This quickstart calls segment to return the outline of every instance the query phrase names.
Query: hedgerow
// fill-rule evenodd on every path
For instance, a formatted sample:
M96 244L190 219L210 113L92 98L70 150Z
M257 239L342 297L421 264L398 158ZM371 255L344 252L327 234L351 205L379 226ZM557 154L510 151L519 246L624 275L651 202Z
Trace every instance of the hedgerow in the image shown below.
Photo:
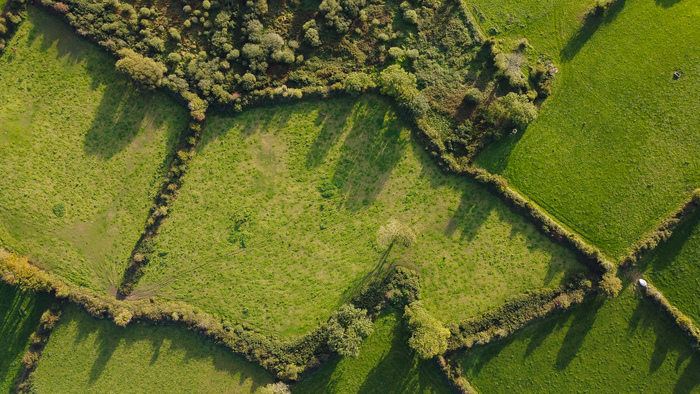
M684 314L677 308L670 304L670 303L661 292L648 281L643 289L644 293L658 306L673 319L674 323L691 338L693 347L700 350L700 329L693 322L691 318Z

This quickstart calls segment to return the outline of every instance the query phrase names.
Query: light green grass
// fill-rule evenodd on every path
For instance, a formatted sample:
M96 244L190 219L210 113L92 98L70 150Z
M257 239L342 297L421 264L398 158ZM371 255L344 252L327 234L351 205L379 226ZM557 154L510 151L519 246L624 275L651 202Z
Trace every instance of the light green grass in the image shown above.
M114 285L124 271L126 261L140 235L169 154L186 122L186 112L165 95L139 92L113 70L114 59L75 34L54 17L30 6L28 17L10 43L18 52L6 51L0 60L0 137L0 180L0 244L30 258L34 262L78 284L104 291ZM61 205L66 212L59 218Z
M373 97L358 99L343 99L253 110L233 118L213 116L208 123L200 149L191 164L178 200L157 239L156 253L134 295L143 297L157 294L164 298L183 300L228 319L245 320L264 330L285 334L300 334L324 320L359 287L366 275L378 272L396 262L420 270L424 284L423 297L431 311L444 321L458 321L495 306L509 296L529 288L559 284L568 272L583 269L566 249L553 245L531 225L504 207L496 197L465 179L440 173L384 100ZM391 217L411 225L418 233L418 243L412 248L395 247L383 267L377 265L382 252L376 247L375 234ZM320 195L324 182L334 184L330 199ZM239 236L245 231L250 238L242 250ZM235 227L248 214L248 224Z
M700 183L700 133L696 127L700 122L700 107L697 98L700 82L697 66L700 62L700 53L697 49L700 31L694 28L700 11L700 3L682 0L670 6L670 1L628 0L612 20L598 28L560 75L560 86L542 108L540 118L521 136L509 137L487 150L478 159L479 164L506 177L512 186L526 194L563 222L616 259L646 232L656 228ZM684 73L683 77L675 82L671 76L676 69Z
M272 377L260 367L203 338L197 334L182 328L133 324L125 328L118 327L110 321L94 319L75 306L68 306L63 313L61 322L52 334L35 373L34 386L38 392L73 393L96 392L112 392L129 393L133 392L204 393L250 393L273 381Z
M468 379L476 389L483 393L565 393L580 392L603 393L658 393L663 392L686 393L700 391L700 356L690 346L690 341L671 321L646 298L640 298L629 285L617 299L606 301L590 299L562 315L556 315L537 322L510 337L486 346L474 348L472 352L462 359L462 365Z
M373 334L366 338L361 347L360 355L357 359L349 358L334 358L316 370L304 376L291 392L295 393L380 393L384 394L395 393L450 393L454 392L434 361L421 360L407 345L408 336L404 324L396 314L388 313L375 321Z
M473 0L468 2L469 8L485 34L498 37L519 38L526 37L533 46L536 52L546 54L551 60L558 60L561 51L575 34L581 24L583 13L595 2L591 0Z
M698 296L700 292L700 214L695 214L679 227L668 241L660 245L646 261L640 263L640 268L646 269L646 274L652 282L666 297L670 303L692 318L700 326L700 300Z
M21 360L29 346L29 337L35 330L39 324L40 316L49 308L50 298L47 294L31 294L23 292L0 281L0 393L14 393L18 375L22 367Z

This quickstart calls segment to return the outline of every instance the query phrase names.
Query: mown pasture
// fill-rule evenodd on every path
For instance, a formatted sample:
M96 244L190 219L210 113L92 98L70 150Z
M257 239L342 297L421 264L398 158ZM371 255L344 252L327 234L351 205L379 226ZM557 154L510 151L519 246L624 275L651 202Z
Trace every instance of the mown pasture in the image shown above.
M356 292L369 275L376 275L394 263L417 269L423 277L423 297L431 311L445 321L458 321L499 304L507 297L533 287L557 285L569 273L585 269L564 249L549 242L542 234L481 187L463 178L441 174L384 100L374 97L297 104L283 107L255 109L234 117L213 116L209 121L198 152L192 162L180 194L158 236L154 255L133 297L153 296L185 301L224 318L246 321L263 330L284 334L299 334L327 319L334 310ZM375 241L376 231L392 217L415 228L419 241L411 249L396 245L384 261Z
M125 328L118 327L110 321L94 319L77 307L71 305L64 310L62 320L52 334L35 373L34 386L38 392L205 392L250 393L272 382L273 378L262 368L186 329L169 326L148 326L133 324Z
M640 263L640 269L646 270L645 274L658 289L663 292L669 302L694 320L696 324L700 324L700 300L697 296L700 292L700 214L696 214L679 227L668 241L660 245L648 259Z
M294 388L292 393L453 393L446 379L439 370L434 361L420 359L407 345L408 335L403 321L398 313L388 312L374 322L374 332L363 342L359 358L334 358L316 370L304 375Z
M513 187L523 192L563 222L614 258L624 255L627 248L676 209L700 183L700 134L694 128L700 121L700 112L696 97L700 84L697 68L700 58L696 45L700 32L694 28L700 4L688 1L637 0L618 2L604 19L604 23L590 24L578 35L559 75L558 88L541 109L540 117L523 134L509 137L485 151L478 159L479 164L506 177ZM674 80L673 72L681 72L681 78Z
M460 360L466 377L477 390L486 393L518 392L525 393L554 393L587 391L599 393L644 392L668 392L681 393L696 392L700 387L700 376L696 373L700 367L700 356L690 346L689 339L672 321L634 288L635 284L629 284L619 297L610 301L592 297L563 314L551 316L530 325L510 337L485 346L476 347Z
M55 17L33 7L28 9L28 17L10 43L17 51L6 50L0 61L0 159L0 245L30 258L36 264L78 284L103 292L113 288L122 275L126 261L140 236L150 207L173 148L186 124L186 112L164 94L137 91L127 79L114 72L114 59L77 35Z
M15 392L16 380L22 368L22 358L29 347L29 337L38 326L42 313L48 309L51 299L47 294L32 294L23 292L0 281L0 393L6 393Z

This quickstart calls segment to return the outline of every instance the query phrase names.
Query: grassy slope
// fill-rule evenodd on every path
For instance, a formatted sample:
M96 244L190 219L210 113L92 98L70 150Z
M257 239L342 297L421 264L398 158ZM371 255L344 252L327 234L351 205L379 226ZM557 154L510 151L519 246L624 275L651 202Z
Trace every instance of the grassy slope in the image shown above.
M38 392L209 392L248 393L273 381L271 376L262 368L243 359L187 330L181 328L133 324L125 328L116 327L111 321L94 319L75 306L70 306L64 311L61 322L52 334L36 372L35 383Z
M21 360L29 345L29 337L37 327L42 313L49 307L50 297L45 294L34 295L22 292L0 281L0 393L13 393L16 383L15 379L21 368Z
M508 296L534 286L556 285L568 271L582 269L568 251L552 244L533 227L507 209L492 195L467 180L441 174L382 99L370 97L357 100L346 99L253 110L233 118L213 117L208 124L200 152L195 156L178 199L158 238L155 257L135 294L145 296L156 293L167 298L184 300L230 319L244 319L261 328L283 334L300 333L326 319L347 297L347 289L357 289L365 275L383 269L377 265L381 252L375 245L375 232L392 216L418 229L418 243L412 248L394 247L384 268L395 262L419 269L424 279L424 298L428 307L443 320L456 321L499 304ZM253 223L240 228L251 236L246 249L242 249L234 226L247 212ZM331 199L320 196L324 179L339 187Z
M647 268L646 274L657 288L662 291L669 301L675 306L694 319L695 323L700 325L700 300L697 295L700 291L700 214L696 214L675 231L672 237L658 248L648 260L640 264L641 268Z
M560 75L559 87L542 109L540 118L521 136L503 141L480 155L479 164L504 175L514 187L524 192L569 226L614 257L619 256L645 232L655 228L663 218L676 208L692 189L700 185L700 134L694 128L700 121L700 112L696 97L700 82L696 67L700 60L696 46L700 33L694 26L700 10L700 3L688 1L677 2L646 0L628 0L614 18L581 36L590 40L574 45L573 58ZM674 70L681 70L685 74L678 82L671 79Z
M590 299L563 315L556 315L530 325L510 338L482 347L476 348L461 361L467 377L480 392L489 393L513 392L552 393L577 392L611 393L634 392L665 392L686 393L700 390L700 375L696 374L700 366L700 356L690 348L689 340L669 319L646 299L636 296L630 285L617 299L605 301Z
M304 376L294 388L293 393L447 393L453 392L434 362L420 360L407 346L408 335L400 318L395 314L386 314L375 321L374 332L362 344L360 355L357 359L348 358L331 360L309 375Z
M0 244L29 257L42 267L55 271L74 282L100 290L107 288L123 273L124 263L139 237L160 178L161 170L186 120L186 114L171 100L162 94L145 94L136 90L113 70L114 59L74 34L56 18L30 6L28 20L22 25L10 44L18 50L16 54L8 49L0 60L0 133ZM66 207L62 218L53 212L59 203Z

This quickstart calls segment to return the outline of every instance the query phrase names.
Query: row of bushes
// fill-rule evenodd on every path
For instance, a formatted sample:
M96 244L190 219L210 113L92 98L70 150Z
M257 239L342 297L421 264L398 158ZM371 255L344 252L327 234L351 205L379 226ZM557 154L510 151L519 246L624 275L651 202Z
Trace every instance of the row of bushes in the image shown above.
M194 120L189 123L188 127L181 135L181 139L175 154L171 161L169 169L159 194L155 197L154 204L150 211L144 230L132 253L123 277L118 289L119 298L124 298L130 294L140 278L143 274L143 270L150 260L153 252L153 243L162 222L166 217L176 198L179 190L182 185L182 179L196 150L196 146L202 134L202 124Z
M18 393L29 393L34 392L33 387L33 374L36 369L43 350L48 341L50 336L60 319L61 313L61 308L59 303L56 302L51 305L49 309L42 314L39 324L34 332L29 336L30 344L29 348L22 358L22 369L16 389Z
M402 306L418 297L419 282L416 273L401 267L389 271L386 275L369 280L351 301L352 306L347 313L338 313L326 324L296 340L285 341L273 336L267 336L245 323L237 324L220 320L191 306L177 302L163 302L152 299L136 301L121 301L66 282L33 265L25 258L0 250L0 278L9 284L27 291L50 292L59 299L65 299L84 308L92 317L112 319L117 325L124 326L135 321L153 324L176 324L194 330L269 370L282 380L295 380L298 374L307 368L316 366L326 359L333 350L331 346L348 348L342 341L330 342L332 331L342 334L353 330L353 340L367 335L366 324L362 322L362 309L369 310L371 317L375 317L380 309L386 305ZM345 319L345 315L360 316L361 319Z
M581 275L576 275L565 284L557 288L548 288L529 291L524 294L516 296L510 299L503 305L478 317L467 320L459 324L453 324L448 327L452 333L448 343L448 350L452 352L477 345L482 345L506 337L533 320L543 317L552 312L559 310L565 310L574 304L580 303L588 292L593 291L593 286L590 280Z
M647 281L645 293L650 299L670 316L671 316L677 326L691 337L693 343L693 347L700 350L700 329L693 323L692 319L684 314L677 308L670 304L670 303L660 291Z
M453 359L449 359L449 360L442 356L437 359L438 365L452 386L458 390L462 394L478 394L478 392L461 373L461 369L457 361Z
M654 249L661 243L669 239L674 231L682 222L693 214L700 206L700 189L696 189L685 203L665 220L661 224L658 228L647 234L639 241L632 246L627 256L621 260L620 265L624 267L628 267L636 265L638 261L649 252Z

